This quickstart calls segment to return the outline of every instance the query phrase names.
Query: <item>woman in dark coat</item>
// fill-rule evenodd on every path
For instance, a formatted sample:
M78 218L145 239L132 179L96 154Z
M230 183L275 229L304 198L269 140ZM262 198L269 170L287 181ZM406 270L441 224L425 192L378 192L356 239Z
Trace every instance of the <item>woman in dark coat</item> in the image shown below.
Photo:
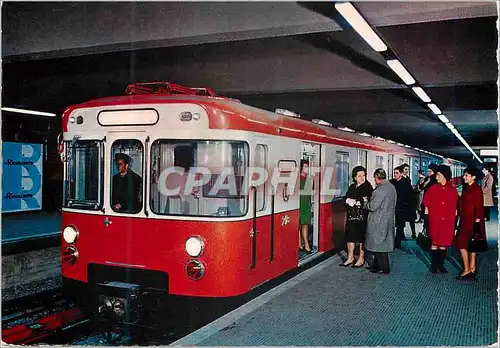
M476 272L476 253L472 253L467 250L469 239L475 234L477 229L483 238L486 238L485 229L485 220L483 206L483 193L481 188L476 182L476 171L472 168L467 168L464 172L463 178L468 187L462 194L460 201L460 217L459 230L455 241L455 245L460 251L464 267L463 270L456 279L459 280L474 277Z
M449 167L445 165L439 165L436 171L436 176L437 184L431 186L428 190L424 197L425 214L428 214L428 236L432 239L431 252L431 273L435 274L436 272L447 273L444 267L444 260L446 256L446 248L452 246L455 230L455 221L457 213L458 193L456 189L451 182L451 171Z
M362 267L364 263L364 255L363 244L365 240L367 219L368 213L363 207L364 203L364 199L369 199L373 190L372 186L366 179L366 169L361 166L356 166L352 172L352 178L354 183L350 185L344 200L347 210L347 216L345 230L345 241L347 242L348 254L348 259L339 265L345 267L352 265L352 267L357 268ZM359 245L359 258L355 264L354 251L357 242Z

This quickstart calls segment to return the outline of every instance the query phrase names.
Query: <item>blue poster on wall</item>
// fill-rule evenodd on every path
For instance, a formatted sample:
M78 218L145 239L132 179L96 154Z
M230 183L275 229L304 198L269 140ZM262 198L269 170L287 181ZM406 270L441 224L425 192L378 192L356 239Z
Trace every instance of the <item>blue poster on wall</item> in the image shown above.
M33 210L41 210L42 206L42 179L43 151L42 144L22 143L15 143L3 142L2 147L2 212L15 212Z

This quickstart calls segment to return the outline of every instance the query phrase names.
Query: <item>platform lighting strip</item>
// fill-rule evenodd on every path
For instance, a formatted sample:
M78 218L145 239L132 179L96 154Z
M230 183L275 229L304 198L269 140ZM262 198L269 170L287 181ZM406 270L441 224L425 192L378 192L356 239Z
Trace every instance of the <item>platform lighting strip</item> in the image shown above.
M1 107L1 110L10 112L17 113L27 114L41 116L46 116L53 117L57 115L53 113L51 113L38 111L23 109L7 107Z
M380 37L366 21L353 5L349 2L340 2L335 4L336 9L352 27L375 51L387 53L388 47ZM433 103L431 103L432 100L420 86L412 86L413 91L452 132L473 155L481 164L483 162L453 126L449 120L444 116L439 108ZM386 59L388 66L401 78L403 82L409 86L416 84L416 80L398 59Z

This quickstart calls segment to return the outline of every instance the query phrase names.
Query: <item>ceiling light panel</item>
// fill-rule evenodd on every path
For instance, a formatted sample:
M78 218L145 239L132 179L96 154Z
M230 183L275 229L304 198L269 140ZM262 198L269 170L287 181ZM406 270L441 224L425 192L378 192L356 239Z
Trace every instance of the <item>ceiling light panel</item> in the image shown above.
M431 102L431 100L429 96L426 93L421 87L412 87L412 88L415 93L422 101L427 103Z
M412 76L401 63L398 59L394 59L392 60L387 60L387 63L392 70L408 85L412 85L416 82L414 78Z
M353 28L374 50L378 52L383 52L387 50L387 46L385 44L356 9L352 4L348 2L342 3L336 3L335 6L336 9Z

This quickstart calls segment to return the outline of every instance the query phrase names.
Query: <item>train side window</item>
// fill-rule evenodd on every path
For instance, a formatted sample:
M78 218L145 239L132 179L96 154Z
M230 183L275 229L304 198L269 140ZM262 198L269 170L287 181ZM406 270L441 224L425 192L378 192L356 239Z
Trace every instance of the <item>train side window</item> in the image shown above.
M193 140L161 140L154 141L151 148L151 159L150 208L153 213L161 215L194 216L239 217L246 215L248 208L248 198L244 178L245 172L248 167L248 147L246 143L241 141Z
M267 171L267 158L268 150L266 145L258 144L255 150L255 158L254 165L258 168L262 168ZM267 201L267 184L265 183L258 186L256 191L257 197L256 202L257 200L257 211L263 211L266 209Z
M334 169L335 169L335 196L344 196L346 193L349 186L350 181L349 168L349 153L345 152L337 151L336 154Z
M367 151L365 150L358 150L358 164L366 169L367 169Z
M142 210L143 200L143 187L143 180L142 176L143 170L143 157L144 151L142 143L138 140L134 139L128 139L126 140L118 140L113 143L111 150L111 155L113 160L111 164L111 207L115 212L136 214Z

